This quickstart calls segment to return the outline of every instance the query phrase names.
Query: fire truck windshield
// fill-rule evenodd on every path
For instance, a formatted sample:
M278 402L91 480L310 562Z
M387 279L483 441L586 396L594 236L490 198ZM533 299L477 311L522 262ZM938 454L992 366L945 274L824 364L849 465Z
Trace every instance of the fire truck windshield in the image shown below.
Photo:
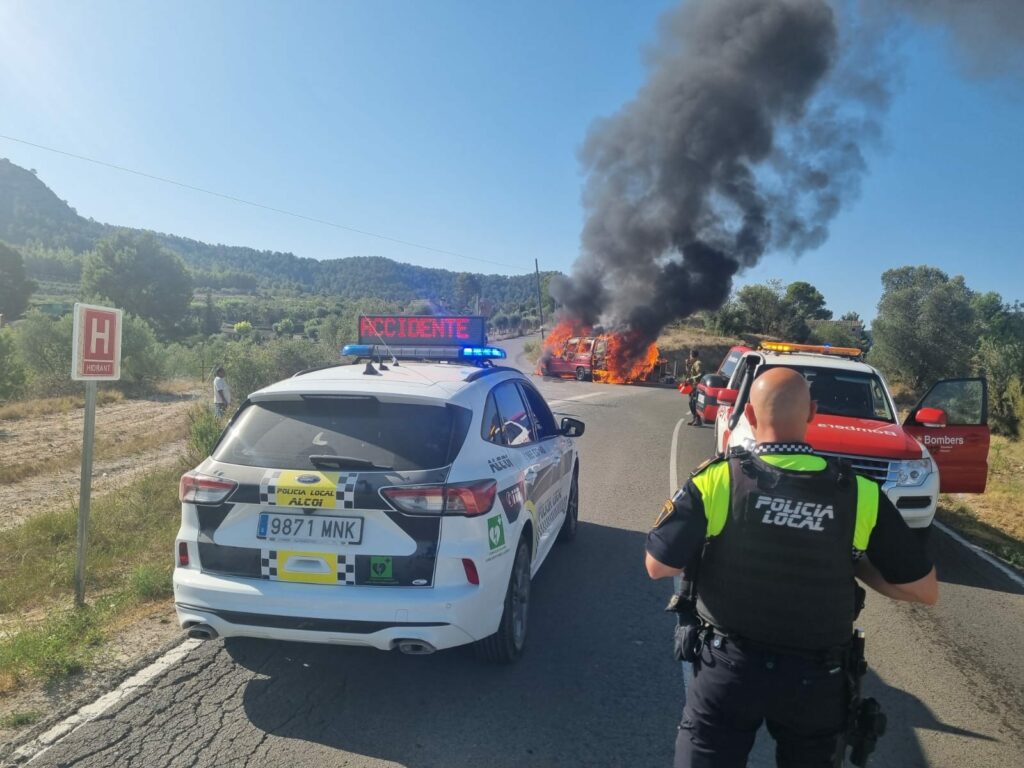
M877 420L893 423L895 419L882 382L877 376L865 373L846 371L840 369L790 365L784 366L800 372L810 384L811 397L818 403L818 414ZM767 370L767 366L762 366L757 375Z

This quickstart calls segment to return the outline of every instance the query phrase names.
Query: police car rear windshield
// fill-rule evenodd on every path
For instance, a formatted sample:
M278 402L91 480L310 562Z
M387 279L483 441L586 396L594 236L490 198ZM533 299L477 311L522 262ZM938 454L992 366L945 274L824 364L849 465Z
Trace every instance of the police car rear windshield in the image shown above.
M801 373L810 385L811 396L818 404L818 412L822 414L883 421L893 423L895 419L882 382L876 375L846 371L839 369L789 365L785 366ZM758 376L768 368L764 366L758 372Z
M212 458L225 463L280 469L385 469L404 471L436 468L448 465L458 453L466 436L471 415L466 409L444 404L430 405L380 401L376 397L354 396L307 396L301 399L257 402L245 407L215 450ZM324 464L325 457L334 457L331 467ZM346 456L352 466L340 466Z

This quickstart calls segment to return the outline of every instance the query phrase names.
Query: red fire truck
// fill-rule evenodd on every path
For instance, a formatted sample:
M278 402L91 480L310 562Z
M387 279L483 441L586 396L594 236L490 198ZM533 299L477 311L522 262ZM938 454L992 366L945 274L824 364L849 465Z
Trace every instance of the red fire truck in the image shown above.
M697 413L705 424L713 424L717 415L719 403L718 396L720 391L728 386L728 381L744 353L751 351L750 347L740 345L732 347L721 362L717 371L703 376L697 386ZM689 389L683 393L689 395ZM683 392L683 386L679 390Z
M939 493L982 493L986 488L990 435L987 423L987 381L981 377L937 381L901 424L897 418L897 409L881 374L859 359L861 350L785 343L764 343L759 349L743 352L726 386L717 390L718 411L715 423L715 447L720 456L734 446L753 447L754 434L744 414L753 380L770 367L784 366L799 371L807 380L818 410L808 429L807 440L818 452L848 458L856 471L876 479L911 528L928 529L934 516Z

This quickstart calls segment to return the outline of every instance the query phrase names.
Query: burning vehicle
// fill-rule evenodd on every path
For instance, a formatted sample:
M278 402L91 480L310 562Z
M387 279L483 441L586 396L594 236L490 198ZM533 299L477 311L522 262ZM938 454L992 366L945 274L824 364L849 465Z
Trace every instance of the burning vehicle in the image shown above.
M662 359L655 344L644 344L636 334L626 331L609 332L596 329L575 327L573 323L563 320L547 335L536 372L546 376L574 376L577 380L617 384L627 384L643 382L662 382L667 376L667 361Z

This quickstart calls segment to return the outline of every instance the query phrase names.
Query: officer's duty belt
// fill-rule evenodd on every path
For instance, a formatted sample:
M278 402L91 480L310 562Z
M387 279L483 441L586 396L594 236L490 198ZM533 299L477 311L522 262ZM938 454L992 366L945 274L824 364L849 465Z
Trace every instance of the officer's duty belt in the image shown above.
M820 663L824 666L845 666L851 645L848 643L819 650L800 649L780 646L753 640L732 633L724 632L715 627L708 627L709 637L704 641L709 644L713 638L718 638L724 643L731 643L740 649L746 651L758 651L778 655L792 656Z

